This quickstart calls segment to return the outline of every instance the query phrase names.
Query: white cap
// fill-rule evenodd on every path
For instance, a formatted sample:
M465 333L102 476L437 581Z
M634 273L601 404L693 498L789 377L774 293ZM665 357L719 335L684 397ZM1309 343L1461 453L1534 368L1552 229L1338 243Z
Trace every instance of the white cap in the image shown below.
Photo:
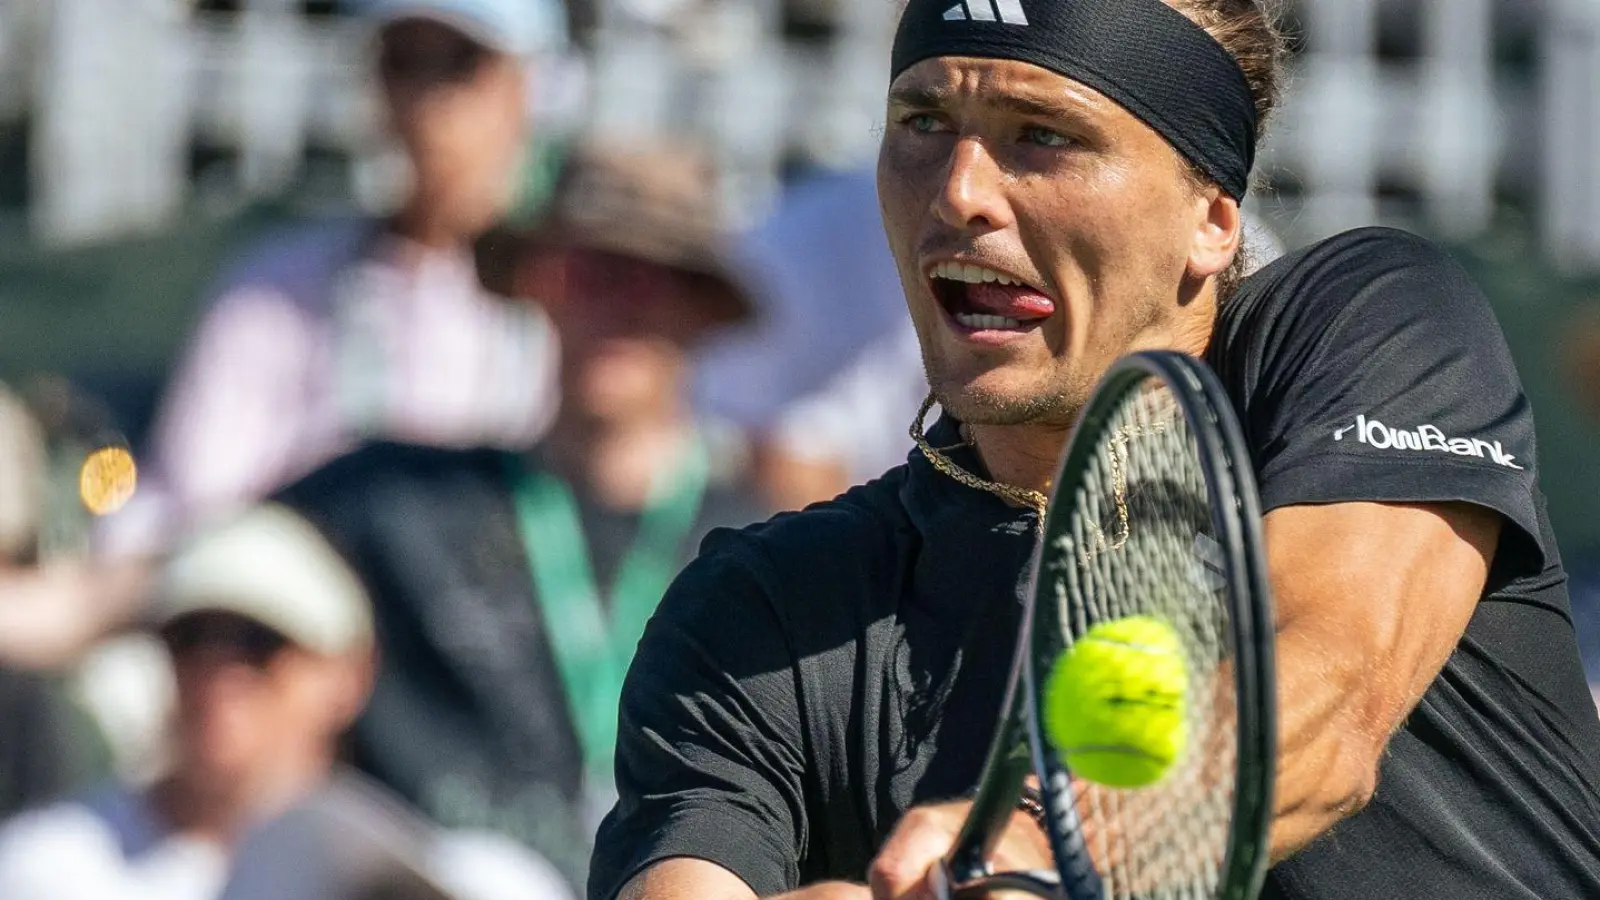
M159 626L191 613L211 611L233 613L269 627L302 648L325 655L338 655L371 646L374 632L369 598L356 575L314 526L280 504L262 504L215 528L204 532L173 555L164 568L153 610Z
M561 0L367 0L358 9L363 16L380 26L404 19L424 19L441 23L455 29L485 46L510 54L524 57L564 50L568 42L567 13Z

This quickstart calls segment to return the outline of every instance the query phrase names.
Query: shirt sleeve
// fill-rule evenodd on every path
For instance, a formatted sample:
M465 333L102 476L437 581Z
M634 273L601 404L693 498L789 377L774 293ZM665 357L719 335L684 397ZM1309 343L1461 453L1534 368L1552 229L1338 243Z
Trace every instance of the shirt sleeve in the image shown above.
M1263 337L1251 349L1251 385L1242 399L1264 508L1348 501L1411 502L1465 501L1500 512L1514 528L1512 536L1528 541L1544 557L1536 506L1535 440L1532 414L1505 340L1487 300L1465 272L1439 248L1419 238L1387 229L1365 229L1324 244L1292 265L1264 270L1273 297L1253 330Z
M305 379L316 342L315 325L284 296L269 290L249 288L223 295L203 319L163 402L152 448L153 460L180 515L208 514L263 495L291 473L297 441L303 440Z
M623 688L615 769L619 800L598 831L588 887L589 900L610 900L633 876L655 862L675 857L692 857L716 863L742 878L761 897L795 888L807 830L803 788L804 756L794 656L771 602L770 587L749 562L727 553L710 552L689 565L668 592L643 637Z

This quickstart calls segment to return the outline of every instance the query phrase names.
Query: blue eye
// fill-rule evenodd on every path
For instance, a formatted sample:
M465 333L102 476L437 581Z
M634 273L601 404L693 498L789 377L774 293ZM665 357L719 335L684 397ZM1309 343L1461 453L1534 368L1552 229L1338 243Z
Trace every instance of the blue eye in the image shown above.
M934 116L927 114L914 114L905 118L904 123L914 131L925 134L932 133L942 130L942 123Z
M1039 126L1028 126L1024 129L1023 136L1026 141L1048 147L1063 147L1071 143L1070 139L1058 132Z

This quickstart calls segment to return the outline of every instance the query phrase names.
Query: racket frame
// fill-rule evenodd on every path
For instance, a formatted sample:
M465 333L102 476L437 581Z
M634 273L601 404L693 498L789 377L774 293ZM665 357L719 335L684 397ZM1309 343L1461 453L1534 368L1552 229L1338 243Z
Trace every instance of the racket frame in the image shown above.
M1119 359L1100 380L1071 436L1055 482L1058 491L1067 483L1060 474L1079 472L1097 450L1097 442L1079 441L1079 434L1099 434L1129 390L1151 377L1168 386L1191 430L1207 491L1213 527L1220 540L1233 652L1236 709L1256 712L1238 717L1238 751L1229 839L1219 878L1219 900L1254 900L1264 882L1268 858L1267 832L1271 819L1276 737L1272 607L1262 532L1262 512L1247 444L1225 389L1208 365L1177 351L1140 351ZM1042 554L1061 511L1053 495L1033 559L1024 614L1000 725L987 757L973 805L949 855L932 873L935 897L962 899L1005 888L1069 900L1100 900L1105 895L1080 833L1069 769L1050 748L1035 701L1042 668L1051 664L1035 655L1033 627ZM1046 832L1056 864L1056 872L994 872L988 861L1016 805L1029 772L1038 772L1046 810Z

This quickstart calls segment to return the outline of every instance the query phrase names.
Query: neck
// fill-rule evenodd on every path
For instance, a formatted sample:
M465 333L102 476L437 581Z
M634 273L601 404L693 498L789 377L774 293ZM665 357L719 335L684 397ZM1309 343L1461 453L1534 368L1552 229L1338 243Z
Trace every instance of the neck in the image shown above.
M295 766L285 766L253 779L217 778L214 782L177 774L158 782L151 790L150 799L159 816L180 834L230 846L252 825L287 809L328 777L333 765L332 756L320 756Z
M662 415L636 421L616 422L563 416L559 418L546 442L552 466L573 485L598 500L603 506L617 511L634 512L643 510L650 501L657 475L663 467L677 461L691 435L692 427L675 406L669 406Z
M1013 425L982 425L964 424L965 436L972 443L992 482L1048 497L1073 426L1033 424ZM1206 279L1185 288L1182 304L1189 311L1166 329L1148 335L1127 350L1170 349L1203 358L1211 340L1217 307L1215 279ZM924 421L920 415L912 431L919 433Z
M450 226L433 210L414 199L400 210L391 221L391 230L425 250L434 251L459 251L469 243L469 238Z
M1063 451L1071 431L1070 427L1041 425L968 425L968 434L991 479L1000 483L1048 495Z

